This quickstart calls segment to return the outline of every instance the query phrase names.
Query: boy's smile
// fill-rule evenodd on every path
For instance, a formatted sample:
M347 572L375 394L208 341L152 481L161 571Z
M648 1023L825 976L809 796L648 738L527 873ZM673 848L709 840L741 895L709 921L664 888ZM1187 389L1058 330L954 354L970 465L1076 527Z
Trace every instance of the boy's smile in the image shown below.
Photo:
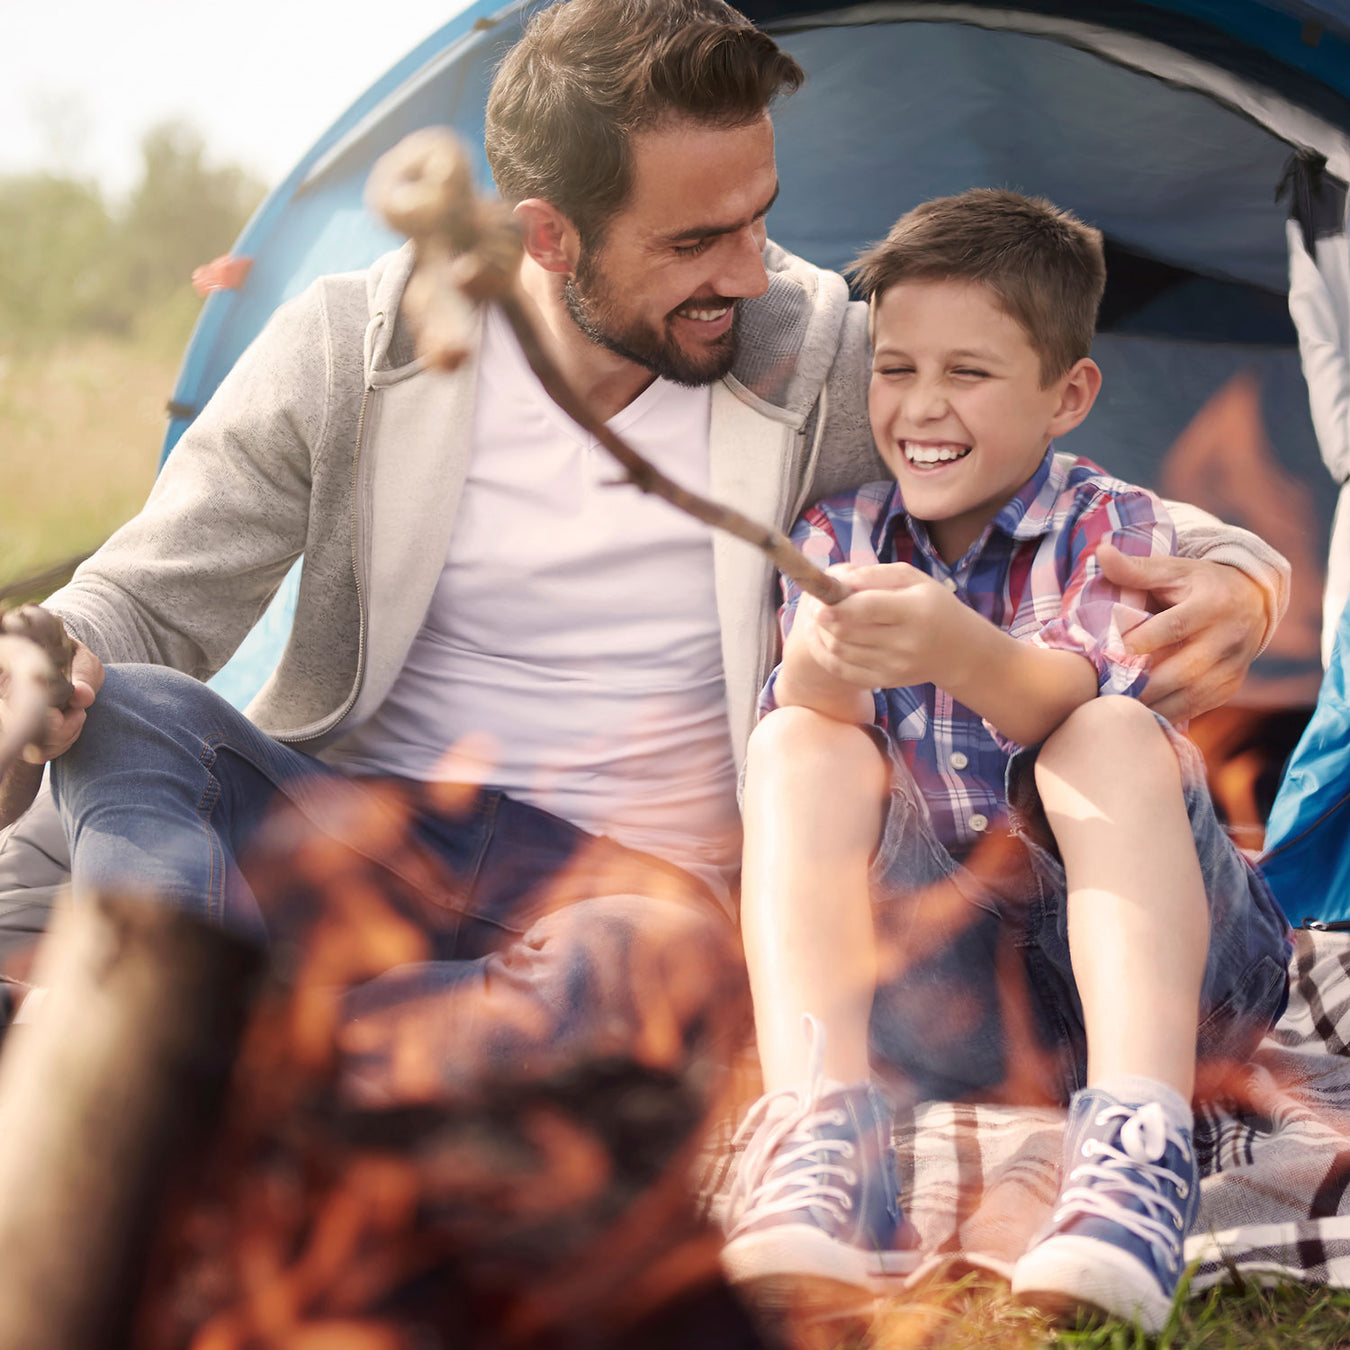
M905 281L886 289L874 309L874 355L869 397L870 421L879 451L898 481L906 511L927 523L934 546L945 562L954 564L1036 470L1051 439L1078 424L1090 408L1101 379L1095 364L1086 358L1043 388L1041 358L1021 324L1003 309L990 289L977 281Z

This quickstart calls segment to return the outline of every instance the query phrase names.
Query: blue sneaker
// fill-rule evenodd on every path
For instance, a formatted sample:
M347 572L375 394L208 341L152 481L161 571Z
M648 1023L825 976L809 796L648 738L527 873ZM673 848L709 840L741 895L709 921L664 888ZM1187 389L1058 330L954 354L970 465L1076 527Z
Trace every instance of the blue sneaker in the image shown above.
M1073 1095L1065 1137L1064 1176L1057 1206L1047 1230L1015 1267L1011 1290L1020 1300L1058 1317L1098 1312L1136 1321L1145 1332L1157 1334L1166 1322L1184 1265L1184 1241L1198 1210L1199 1178L1190 1132L1167 1125L1160 1103L1125 1105L1105 1093L1087 1088Z
M835 1313L865 1310L888 1283L912 1271L917 1263L918 1233L901 1218L891 1134L894 1114L880 1092L868 1082L847 1086L826 1085L821 1070L821 1037L815 1036L806 1088L768 1094L754 1105L739 1133L746 1143L729 1200L726 1243L721 1258L729 1282L746 1287L756 1305Z

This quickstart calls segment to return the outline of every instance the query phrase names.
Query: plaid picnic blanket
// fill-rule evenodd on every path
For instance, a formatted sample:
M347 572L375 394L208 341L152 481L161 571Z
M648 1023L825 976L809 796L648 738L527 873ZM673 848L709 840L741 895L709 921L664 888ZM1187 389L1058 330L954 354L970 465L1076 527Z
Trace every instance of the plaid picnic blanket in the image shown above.
M1297 930L1288 1008L1247 1067L1226 1085L1224 1094L1197 1112L1195 1140L1203 1177L1199 1221L1185 1248L1188 1261L1199 1262L1191 1287L1193 1294L1232 1278L1277 1278L1350 1287L1350 943L1350 933ZM1057 1193L1063 1110L929 1102L899 1118L895 1136L904 1211L920 1231L925 1258L911 1284L954 1259L1006 1275L1046 1219ZM702 1198L716 1217L734 1169L735 1152L729 1125L708 1153Z

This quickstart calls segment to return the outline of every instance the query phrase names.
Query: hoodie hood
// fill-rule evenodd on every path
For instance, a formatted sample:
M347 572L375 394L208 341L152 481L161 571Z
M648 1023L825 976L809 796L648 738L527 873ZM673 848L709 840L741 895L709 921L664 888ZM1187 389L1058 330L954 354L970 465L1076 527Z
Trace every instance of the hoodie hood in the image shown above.
M744 302L740 325L740 347L730 380L767 414L801 428L815 405L840 348L842 332L851 303L846 282L839 274L818 268L769 241L763 255L770 279L766 295Z
M364 362L367 385L374 387L395 383L420 371L424 366L416 352L413 336L407 324L401 320L401 302L413 269L415 259L414 244L410 241L396 251L381 256L365 273L366 291L369 320L364 341Z

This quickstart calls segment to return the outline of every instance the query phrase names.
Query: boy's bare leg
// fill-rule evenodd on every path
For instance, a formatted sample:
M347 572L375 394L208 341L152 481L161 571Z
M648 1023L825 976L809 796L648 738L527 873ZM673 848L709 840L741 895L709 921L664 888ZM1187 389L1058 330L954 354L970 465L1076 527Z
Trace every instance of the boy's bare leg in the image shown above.
M869 1077L868 1036L877 965L868 879L869 860L881 829L889 779L886 763L863 730L793 705L766 717L751 739L744 810L746 841L742 923L766 1093L749 1111L740 1134L744 1145L727 1205L728 1240L722 1258L725 1271L760 1306L829 1317L869 1315L874 1292L915 1267L919 1235L902 1220L893 1152L893 1108Z
M1208 907L1174 752L1151 712L1131 699L1107 696L1082 706L1047 742L1037 761L1036 783L1067 872L1070 951L1087 1033L1089 1085L1125 1075L1148 1077L1168 1085L1188 1102L1193 1091L1199 999L1209 940Z
M880 833L888 785L886 762L863 730L798 706L776 710L759 725L751 738L744 801L745 843L741 921L766 1093L799 1086L807 1079L808 1044L803 1032L803 1016L814 1016L823 1033L825 1078L844 1083L861 1082L869 1077L868 1028L876 981L877 964L868 879L869 860Z
M1083 1009L1088 1050L1087 1085L1070 1099L1060 1196L1046 1233L1016 1265L1013 1294L1051 1313L1075 1315L1089 1308L1136 1320L1154 1334L1165 1325L1184 1263L1184 1239L1197 1214L1199 1186L1191 1110L1199 1003L1209 938L1209 912L1175 752L1151 711L1127 697L1102 697L1080 707L1045 743L1036 766L1036 784L1067 871L1069 953Z

